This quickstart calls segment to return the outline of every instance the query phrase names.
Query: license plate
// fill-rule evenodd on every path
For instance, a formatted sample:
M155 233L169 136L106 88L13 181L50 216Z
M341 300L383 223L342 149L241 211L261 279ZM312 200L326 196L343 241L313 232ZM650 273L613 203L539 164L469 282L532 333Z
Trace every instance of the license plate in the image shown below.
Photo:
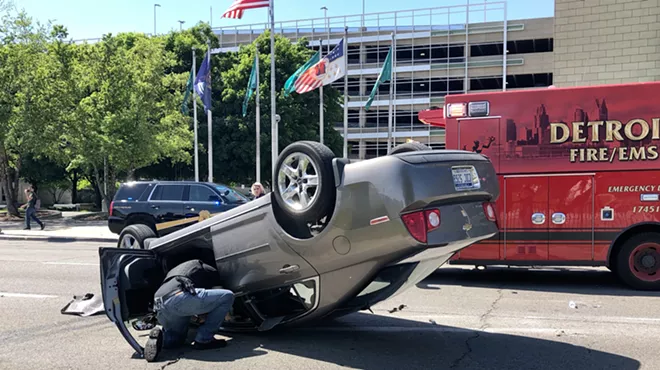
M480 189L480 183L477 171L473 166L463 166L459 167L453 167L452 172L453 180L456 191L460 191Z

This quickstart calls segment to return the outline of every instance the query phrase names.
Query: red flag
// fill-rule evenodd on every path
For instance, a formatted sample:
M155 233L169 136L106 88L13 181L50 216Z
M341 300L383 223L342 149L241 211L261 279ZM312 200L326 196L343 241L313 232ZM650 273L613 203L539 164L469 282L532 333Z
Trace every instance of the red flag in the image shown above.
M233 4L232 4L222 16L222 18L226 18L241 19L243 15L244 10L249 9L260 8L265 7L269 7L269 0L234 0Z

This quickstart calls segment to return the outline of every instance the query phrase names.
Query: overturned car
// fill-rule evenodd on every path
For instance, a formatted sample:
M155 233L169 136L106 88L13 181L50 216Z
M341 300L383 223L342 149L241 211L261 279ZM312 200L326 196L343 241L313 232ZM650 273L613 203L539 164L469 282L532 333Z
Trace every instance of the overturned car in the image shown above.
M307 323L324 318L331 318L366 309L413 286L432 273L456 253L474 243L494 236L498 232L494 203L500 192L494 169L488 158L480 154L462 151L433 150L419 143L400 144L390 155L356 162L335 157L330 149L317 142L295 142L281 152L273 176L272 193L159 238L146 225L140 233L142 249L100 248L102 291L106 314L136 351L141 354L143 350L127 324L152 312L153 296L169 269L186 260L200 259L217 268L225 287L236 295L234 306L220 331L265 331L273 328Z

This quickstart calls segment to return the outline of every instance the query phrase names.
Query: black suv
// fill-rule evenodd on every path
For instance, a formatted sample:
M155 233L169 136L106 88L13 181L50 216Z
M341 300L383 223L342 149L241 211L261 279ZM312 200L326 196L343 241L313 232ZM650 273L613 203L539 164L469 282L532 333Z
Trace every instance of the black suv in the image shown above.
M109 211L108 225L111 232L120 235L119 246L131 248L143 248L143 240L149 237L159 237L189 226L197 221L246 203L250 199L226 185L211 183L188 181L169 182L165 181L141 181L122 184L116 194L110 206Z

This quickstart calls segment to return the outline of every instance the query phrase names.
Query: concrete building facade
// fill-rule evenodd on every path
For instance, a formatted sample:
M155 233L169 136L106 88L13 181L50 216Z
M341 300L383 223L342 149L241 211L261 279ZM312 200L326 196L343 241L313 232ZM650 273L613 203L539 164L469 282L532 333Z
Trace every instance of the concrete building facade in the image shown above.
M344 29L348 26L348 131L349 157L363 159L387 154L389 83L382 84L370 109L364 109L391 45L392 35L396 41L393 134L396 144L410 139L425 143L435 148L444 148L444 130L425 125L416 118L419 111L434 106L442 106L446 94L491 90L502 90L504 80L509 90L553 85L553 18L502 21L506 18L504 2L490 1L485 3L471 3L468 14L466 5L434 8L288 21L275 24L275 31L296 42L305 37L309 42L309 48L317 50L322 45L322 55L327 54L344 36ZM270 28L265 23L213 29L219 38L222 51L236 51L242 45L250 43L264 30ZM331 85L343 93L345 79L341 78ZM343 122L324 122L335 126L343 135ZM508 49L507 55L503 53L505 41Z
M632 82L654 81L660 78L660 7L660 0L555 0L554 41L554 82L557 87Z

